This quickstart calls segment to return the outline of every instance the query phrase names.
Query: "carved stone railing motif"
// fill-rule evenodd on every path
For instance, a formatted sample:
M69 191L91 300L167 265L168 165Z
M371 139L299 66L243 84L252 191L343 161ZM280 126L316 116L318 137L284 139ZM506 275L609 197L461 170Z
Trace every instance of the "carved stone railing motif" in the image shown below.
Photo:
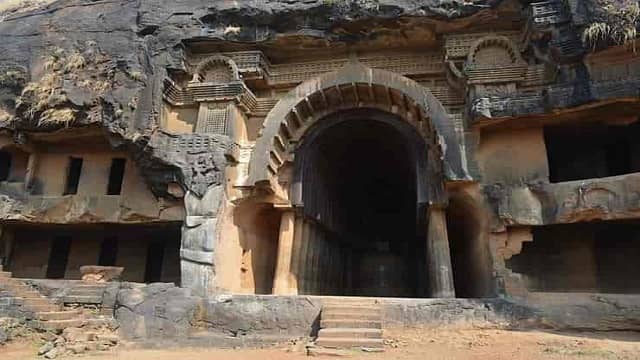
M535 27L548 27L546 26L561 24L569 22L571 18L567 4L561 0L548 0L550 1L535 2L530 4L528 11L529 19Z
M532 47L535 55L544 61L549 62L567 63L572 62L580 58L584 54L584 50L581 39L576 30L573 26L570 6L566 0L547 0L549 1L535 2L531 3L527 9L528 21L525 27L524 36L524 42L526 47Z
M480 39L489 36L499 36L507 38L514 44L518 44L518 48L520 43L521 35L520 31L504 31L500 32L493 32L489 33L487 32L475 33L459 34L445 35L444 40L445 60L466 59L472 46Z
M234 61L243 80L263 79L270 85L294 85L326 73L339 70L353 60L346 58L342 58L280 64L272 64L262 51L242 51L222 54ZM442 61L443 55L437 51L420 54L395 54L391 57L387 55L358 57L358 62L370 67L390 71L407 76L444 73L444 65ZM195 57L194 61L202 61L202 58Z
M508 97L496 96L490 96L473 99L471 106L472 121L476 122L484 120L548 113L552 110L574 107L591 102L628 98L640 101L640 79L630 79L626 80L589 82L548 86L536 92L521 92Z

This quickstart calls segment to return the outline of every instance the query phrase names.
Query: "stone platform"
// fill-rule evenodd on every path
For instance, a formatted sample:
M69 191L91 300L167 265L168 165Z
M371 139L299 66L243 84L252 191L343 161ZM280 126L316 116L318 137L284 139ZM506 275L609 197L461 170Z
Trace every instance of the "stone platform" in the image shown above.
M104 289L102 307L112 309L122 337L143 346L158 346L169 343L176 346L252 347L284 342L295 339L312 340L318 336L323 321L332 320L321 316L323 307L343 303L366 303L376 308L375 328L387 329L395 328L446 327L473 327L521 329L528 328L545 328L557 330L585 330L589 331L640 330L640 295L581 293L532 293L524 300L496 298L474 299L384 298L292 295L288 296L264 295L219 295L206 298L193 295L190 290L165 283L144 284L117 282ZM78 283L73 281L29 280L45 295L62 298L78 287ZM368 336L367 331L361 331L354 335ZM338 308L334 313L343 314Z

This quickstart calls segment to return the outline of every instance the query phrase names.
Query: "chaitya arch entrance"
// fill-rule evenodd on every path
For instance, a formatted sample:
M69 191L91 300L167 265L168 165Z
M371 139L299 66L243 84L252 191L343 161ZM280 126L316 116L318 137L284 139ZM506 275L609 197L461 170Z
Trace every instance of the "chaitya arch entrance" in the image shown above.
M426 144L412 128L396 116L374 109L364 108L343 111L327 116L310 129L296 151L292 187L299 189L294 200L298 221L302 221L305 228L294 242L293 263L299 294L410 297L427 296L425 245L425 210L428 205L418 200L424 200L426 182L420 180L425 171ZM306 254L310 250L319 249L319 254ZM303 247L309 241L311 246Z
M353 64L300 85L277 103L265 119L263 131L255 146L250 165L247 185L272 193L275 208L281 211L273 294L297 294L411 297L455 297L445 214L447 198L444 188L445 179L464 179L466 175L453 126L440 103L422 86L397 74Z

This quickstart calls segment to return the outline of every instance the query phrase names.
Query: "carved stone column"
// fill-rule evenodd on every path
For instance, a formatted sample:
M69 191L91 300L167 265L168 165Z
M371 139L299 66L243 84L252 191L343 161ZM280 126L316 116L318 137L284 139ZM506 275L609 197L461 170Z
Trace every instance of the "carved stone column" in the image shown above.
M39 156L36 152L29 154L25 178L25 191L30 192L33 185L36 170L38 165Z
M295 217L294 233L293 246L293 250L291 262L292 282L292 286L296 289L298 294L300 294L302 290L302 274L304 262L301 261L302 255L302 245L303 239L304 219L300 214L296 214Z
M297 288L294 287L294 277L292 271L292 261L295 232L295 221L296 217L293 209L287 209L282 213L280 227L278 249L278 254L273 289L273 294L278 295L292 295L297 294Z
M446 216L444 208L438 207L431 207L428 212L427 253L426 252L428 276L430 291L430 296L434 298L454 298L455 294L449 244L446 223Z
M309 223L302 218L302 224L301 245L299 261L298 267L299 269L298 282L298 286L299 294L308 294L309 290L309 286L310 262L309 263L310 255L310 227Z
M216 276L215 261L215 252L218 244L217 231L219 206L221 206L224 188L220 185L216 185L208 188L204 196L200 198L190 191L184 196L186 216L182 229L182 236L180 252L181 266L181 286L192 290L194 294L201 296L207 296L217 291L215 280Z
M318 227L315 223L311 223L310 244L310 267L311 271L309 277L309 294L313 295L317 295L318 291L319 260L320 260L319 235Z

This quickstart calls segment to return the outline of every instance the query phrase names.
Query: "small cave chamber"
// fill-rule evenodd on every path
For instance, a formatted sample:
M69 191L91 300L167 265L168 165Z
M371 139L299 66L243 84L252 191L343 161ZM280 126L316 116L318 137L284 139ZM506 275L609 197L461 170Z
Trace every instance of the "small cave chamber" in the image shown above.
M637 140L640 135L640 122L635 122L627 125L585 124L578 126L549 126L544 128L544 136L549 167L549 178L551 183L615 176L638 172L640 171L640 144ZM574 141L579 137L580 141Z
M520 253L507 260L506 265L511 271L524 275L526 289L533 292L582 292L636 294L640 293L640 279L637 275L640 270L640 221L603 221L597 222L539 226L533 228L533 241L524 243Z
M181 222L167 222L148 224L85 224L69 225L29 224L5 224L2 236L5 268L18 278L51 279L81 279L80 267L86 265L116 266L124 268L121 280L141 283L166 282L180 284L180 262L179 257L181 233Z

